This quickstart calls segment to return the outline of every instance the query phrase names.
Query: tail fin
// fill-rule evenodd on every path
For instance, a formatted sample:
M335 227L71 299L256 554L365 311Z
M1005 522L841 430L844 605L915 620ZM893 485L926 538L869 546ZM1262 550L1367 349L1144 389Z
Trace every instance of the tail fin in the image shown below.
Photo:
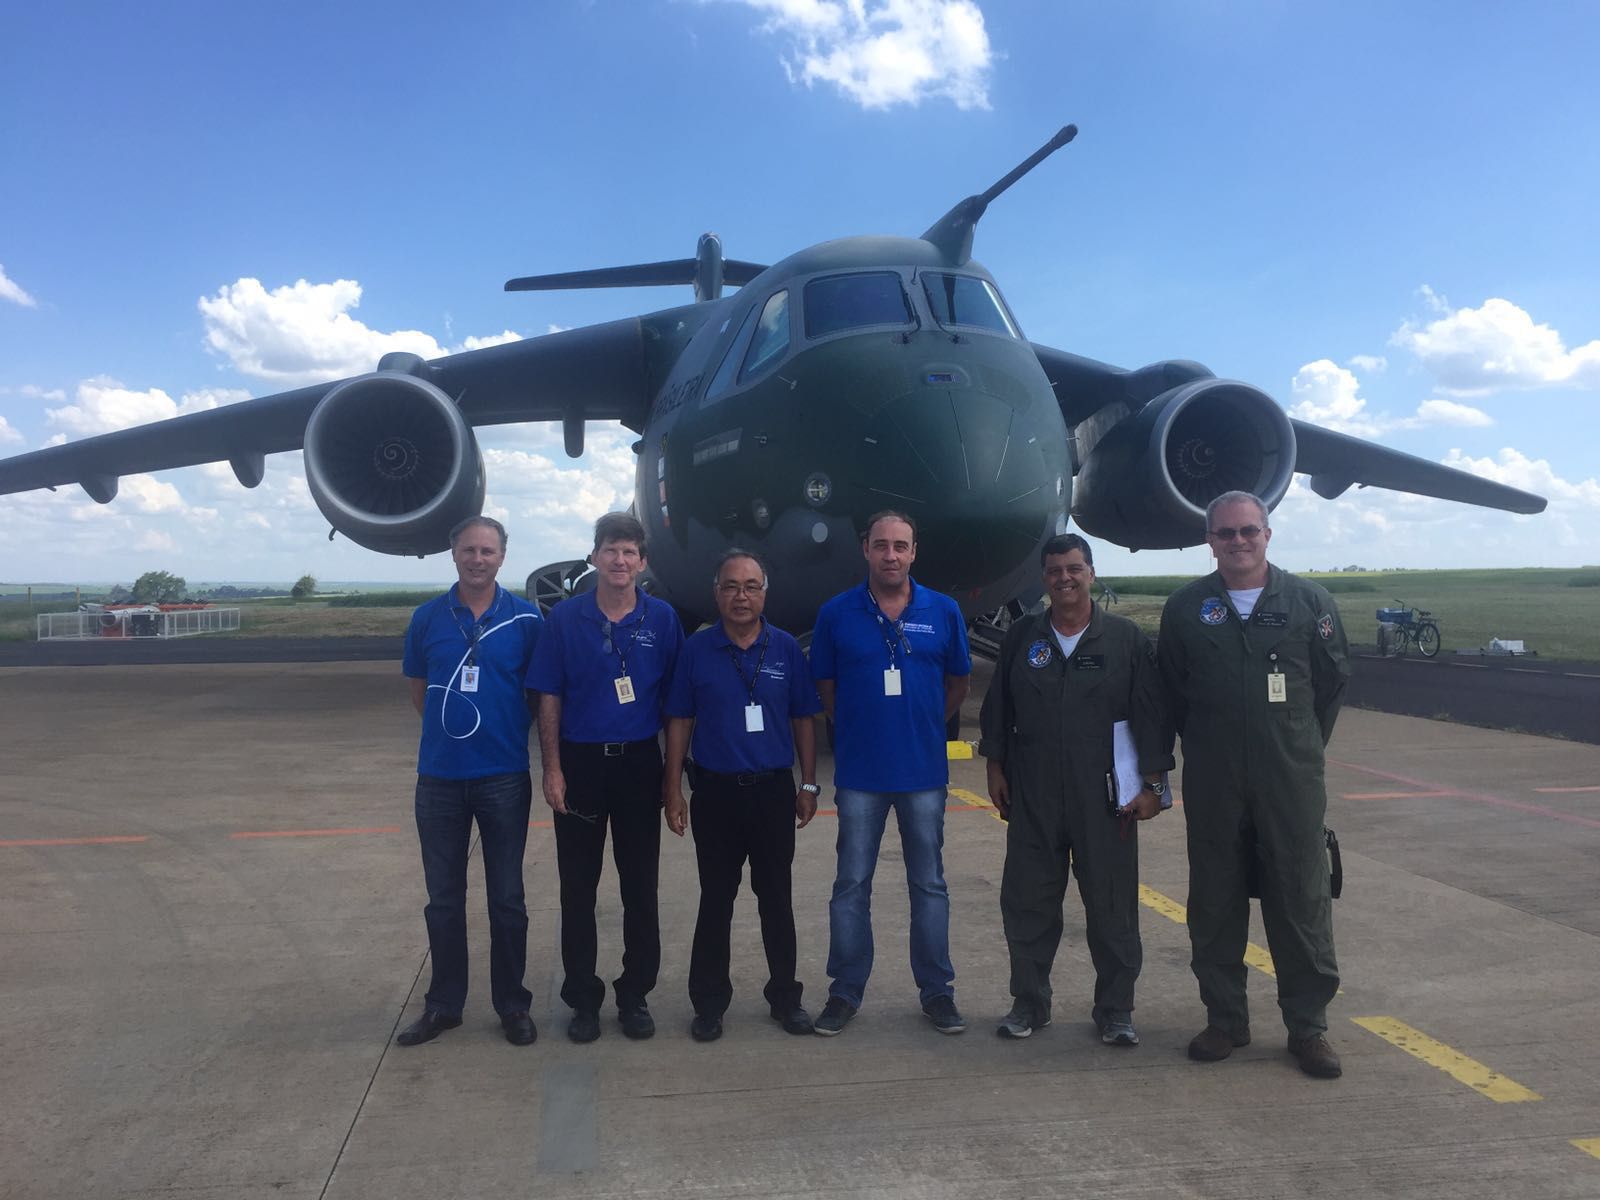
M687 284L693 286L696 301L719 299L724 283L742 287L767 269L764 265L723 258L720 239L715 233L705 233L699 240L695 257L651 263L522 277L508 280L504 286L506 291L527 291L649 286Z

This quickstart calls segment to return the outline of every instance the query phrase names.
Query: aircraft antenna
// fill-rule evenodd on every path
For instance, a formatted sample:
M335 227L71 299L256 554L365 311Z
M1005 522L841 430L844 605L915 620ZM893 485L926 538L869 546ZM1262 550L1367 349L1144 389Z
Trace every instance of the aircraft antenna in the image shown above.
M962 200L922 235L922 239L935 245L953 265L961 265L970 259L975 226L991 202L1050 155L1074 139L1078 131L1076 125L1068 124L1058 131L1050 140L984 192Z

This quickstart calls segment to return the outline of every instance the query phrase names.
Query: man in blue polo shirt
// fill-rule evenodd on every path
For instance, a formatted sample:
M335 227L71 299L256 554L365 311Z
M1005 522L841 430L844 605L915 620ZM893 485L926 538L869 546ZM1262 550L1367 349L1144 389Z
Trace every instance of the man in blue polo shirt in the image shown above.
M797 829L809 824L817 809L814 715L821 709L804 655L792 635L768 625L762 616L768 583L764 565L749 551L734 549L723 555L713 583L720 622L688 638L676 667L666 703L667 747L663 792L668 827L681 838L689 820L680 780L692 733L693 828L701 895L687 981L695 1014L690 1035L702 1043L722 1036L722 1017L731 1000L730 928L745 859L757 899L769 976L764 992L771 1016L790 1034L810 1034L814 1026L800 1002L791 876ZM802 783L797 791L792 770L798 750Z
M447 593L415 609L406 637L403 664L414 706L422 719L415 812L429 901L425 912L433 974L422 1015L396 1037L401 1046L417 1045L461 1024L468 983L466 880L472 822L476 820L480 835L490 930L490 994L508 1040L517 1046L533 1043L537 1033L529 1012L532 997L525 985L527 922L522 871L531 799L529 764L530 699L523 684L543 623L536 609L498 585L496 578L505 556L506 533L499 521L480 515L463 520L449 535L458 581Z
M591 1042L600 1036L598 1014L606 989L597 974L596 898L609 823L623 909L623 970L613 985L619 1021L628 1038L649 1038L655 1030L645 999L656 983L660 957L658 884L662 758L658 737L662 726L661 703L683 640L681 623L670 606L641 592L635 583L646 564L646 531L628 513L612 512L598 519L591 559L598 572L597 588L554 606L527 678L527 687L540 693L540 737L544 797L554 813L562 915L563 1000L575 1011L567 1032L573 1042Z
M837 873L830 904L830 996L814 1027L818 1035L836 1036L860 1008L873 961L870 897L872 880L889 809L896 811L910 895L910 958L924 1013L941 1033L959 1034L966 1026L955 1005L948 942L949 900L941 860L948 777L945 725L967 695L971 663L962 616L953 599L915 584L909 572L916 555L916 526L907 514L887 510L870 518L862 543L869 573L866 583L831 599L820 609L811 646L811 665L825 710L833 717L838 819Z

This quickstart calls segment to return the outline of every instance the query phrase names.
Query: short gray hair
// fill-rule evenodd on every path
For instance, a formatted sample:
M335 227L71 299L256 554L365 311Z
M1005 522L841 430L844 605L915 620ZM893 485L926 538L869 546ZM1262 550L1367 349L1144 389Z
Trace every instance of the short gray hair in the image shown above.
M453 549L459 537L470 528L477 526L488 528L497 533L502 553L506 549L508 538L504 526L497 520L482 514L478 514L469 517L456 524L449 533L449 544Z
M1268 508L1259 496L1247 491L1233 490L1221 494L1210 501L1206 510L1206 525L1208 533L1212 525L1214 514L1219 508L1230 504L1247 502L1257 507L1263 528L1270 528Z

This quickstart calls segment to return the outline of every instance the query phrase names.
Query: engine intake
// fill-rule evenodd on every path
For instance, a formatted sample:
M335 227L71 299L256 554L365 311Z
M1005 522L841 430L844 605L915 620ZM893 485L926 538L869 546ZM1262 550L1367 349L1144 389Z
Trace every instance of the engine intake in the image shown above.
M1206 505L1215 497L1232 489L1253 492L1271 508L1283 497L1291 481L1296 457L1295 435L1286 413L1268 395L1244 383L1206 378L1185 384L1158 396L1108 431L1090 452L1074 484L1073 517L1083 530L1135 549L1179 548L1204 542Z
M431 383L408 374L382 371L345 381L329 391L312 413L304 434L304 459L308 486L320 510L334 528L361 546L384 553L422 556L448 548L448 532L458 522L481 511L486 488L481 455L471 429L452 400Z

